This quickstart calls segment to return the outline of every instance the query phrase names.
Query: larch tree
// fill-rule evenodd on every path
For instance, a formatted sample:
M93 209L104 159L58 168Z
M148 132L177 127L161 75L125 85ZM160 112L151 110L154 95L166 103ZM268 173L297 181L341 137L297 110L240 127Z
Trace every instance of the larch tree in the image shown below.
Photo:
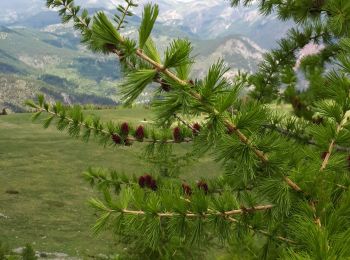
M97 117L86 117L79 106L66 107L59 103L49 105L41 94L36 101L27 101L28 105L35 109L34 120L44 113L49 115L43 122L45 128L54 123L58 129L86 141L93 137L104 145L131 146L137 142L143 144L145 157L155 165L152 174L143 172L124 175L117 172L91 168L85 174L86 179L101 192L101 197L89 201L101 215L92 229L96 232L113 232L131 245L145 258L194 258L204 255L209 245L222 244L238 259L350 259L350 121L350 77L350 1L344 0L259 0L259 11L266 16L274 12L282 20L294 20L295 26L279 43L279 47L266 54L257 73L250 75L242 73L232 79L224 77L229 68L222 59L212 65L203 79L192 79L191 68L194 62L192 43L186 39L174 39L161 54L151 36L159 11L157 4L145 4L137 40L123 35L123 29L137 4L134 0L126 0L119 6L113 19L101 11L91 16L86 9L82 9L71 0L47 0L47 7L58 9L63 22L72 22L81 35L82 43L93 52L117 56L125 73L125 79L119 90L126 105L132 104L150 84L155 89L151 104L156 117L155 127L133 126L127 122L103 122ZM182 166L192 159L201 157L210 154L221 167L207 180L198 175L197 182L188 181ZM324 46L322 52L303 59L299 68L295 67L299 51L310 42ZM268 104L277 101L291 102L295 114L277 112ZM189 151L184 155L175 155L173 147L181 145ZM254 1L232 0L231 5L248 5ZM306 91L298 91L299 84L309 84ZM302 70L306 80L298 81ZM245 95L247 86L252 90Z

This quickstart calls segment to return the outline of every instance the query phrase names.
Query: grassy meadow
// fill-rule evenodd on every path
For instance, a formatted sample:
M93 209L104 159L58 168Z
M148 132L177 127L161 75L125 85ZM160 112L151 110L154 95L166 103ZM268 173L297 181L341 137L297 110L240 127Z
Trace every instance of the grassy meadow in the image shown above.
M27 243L32 243L34 248L39 251L52 252L60 252L84 258L101 254L117 253L124 248L117 244L110 233L103 233L97 237L91 233L91 227L96 219L94 212L87 204L88 199L96 195L89 185L82 177L82 172L90 166L108 168L113 168L131 175L140 175L150 170L150 165L138 158L142 148L142 144L137 144L130 147L102 147L92 140L88 143L73 139L52 127L46 130L38 123L31 123L30 114L14 114L7 116L0 116L0 241L6 242L10 248L22 247ZM137 125L145 118L150 120L152 116L151 111L141 108L128 109L104 110L93 112L100 115L103 120L111 119L122 122L126 121ZM197 163L184 169L184 174L190 179L209 176L217 173L217 167L210 158L203 158ZM177 147L178 152L184 152L189 144L184 144Z

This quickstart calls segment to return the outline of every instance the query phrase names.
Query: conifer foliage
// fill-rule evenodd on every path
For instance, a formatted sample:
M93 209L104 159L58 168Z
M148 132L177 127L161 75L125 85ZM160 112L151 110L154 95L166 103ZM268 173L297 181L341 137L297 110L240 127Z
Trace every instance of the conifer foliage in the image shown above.
M288 31L287 36L278 42L278 47L265 55L264 61L260 64L258 73L249 76L244 79L246 84L254 87L254 91L251 92L251 96L263 102L269 102L277 97L292 104L295 114L300 117L304 117L309 120L318 120L314 116L312 108L312 103L317 96L317 87L328 82L322 82L322 74L327 70L334 65L334 61L339 54L343 51L341 47L342 39L350 36L350 14L349 1L333 0L294 0L290 1L276 0L258 1L261 14L268 15L272 13L277 14L278 18L282 20L292 20L295 26ZM318 53L308 56L297 62L301 50L308 44L316 44L321 48ZM298 80L302 74L309 82L307 91L299 91L297 86L301 84ZM230 0L231 4L234 6L241 4L246 5L252 4L253 0ZM279 93L281 88L287 89L283 93ZM304 82L303 90L306 87Z
M37 102L29 101L28 105L36 109L35 119L45 112L50 116L43 122L45 127L54 123L59 130L66 130L69 135L88 141L92 135L106 145L129 146L136 142L145 143L147 158L162 165L156 173L138 173L132 178L113 172L91 169L84 175L90 183L101 191L102 199L91 199L91 205L101 214L94 227L95 232L108 230L127 238L135 238L139 251L151 258L186 258L195 252L187 249L220 242L234 249L233 255L241 258L284 259L345 259L350 257L350 193L349 189L350 115L350 40L348 36L349 2L340 0L316 1L312 0L292 1L265 0L260 2L260 11L265 14L275 11L282 20L293 19L303 27L302 31L292 30L286 39L280 42L281 49L267 55L257 74L245 77L239 76L231 80L226 78L227 67L221 59L212 65L203 79L191 79L191 66L194 61L191 42L176 38L161 55L151 37L159 10L156 4L145 4L137 41L124 35L122 29L136 4L129 0L118 8L114 23L105 13L99 12L91 17L71 0L47 0L48 7L58 8L63 22L71 21L82 34L82 42L92 51L116 55L125 69L126 77L121 89L125 102L130 105L150 83L159 86L151 103L158 119L154 130L144 126L133 126L127 122L103 123L96 117L86 118L79 107L67 108L58 103L49 105L41 95ZM309 42L321 40L327 47L322 54L333 66L327 71L318 73L319 80L310 80L313 98L305 105L314 121L274 111L266 102L275 99L282 75L295 73L289 68L296 63L295 51ZM193 159L209 153L223 169L207 180L198 175L198 182L192 182L183 177L179 179L176 171L168 172L166 166L172 167L172 146L184 145L191 151L185 157ZM252 84L255 88L248 97L244 97L244 87ZM175 164L182 165L186 158L174 158Z

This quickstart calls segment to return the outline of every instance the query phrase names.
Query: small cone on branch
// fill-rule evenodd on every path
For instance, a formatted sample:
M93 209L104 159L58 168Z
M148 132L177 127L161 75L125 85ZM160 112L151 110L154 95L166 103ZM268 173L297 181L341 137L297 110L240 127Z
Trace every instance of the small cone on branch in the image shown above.
M139 141L143 141L144 137L145 139L145 134L144 127L140 125L136 130L135 133L135 138Z
M147 174L145 176L144 174L145 180L145 182L148 187L151 183L152 179L153 179L151 175Z
M138 182L139 186L142 188L144 188L146 184L146 181L144 176L140 176Z
M158 187L157 188L157 184L155 180L153 179L152 179L148 187L152 190L155 191L156 191Z
M105 44L105 48L111 52L112 52L116 50L116 46L113 44L107 43L109 44Z
M205 194L207 194L209 189L207 183L203 181L201 181L197 183L197 185L198 189L203 190Z
M183 139L180 127L175 127L173 130L173 138L176 143L179 143L183 141Z
M156 180L150 175L148 174L142 175L144 176L139 177L138 183L141 188L148 188L154 191L156 191L158 187L157 184Z
M192 194L192 190L190 186L188 184L184 183L182 185L183 193L188 196L191 196Z
M195 123L194 125L193 123L192 129L193 127L192 131L195 136L198 135L201 129L201 125L199 123Z
M171 86L170 85L166 83L162 83L161 85L161 89L165 92L169 92L171 90Z
M129 132L130 128L129 130L129 124L126 122L124 122L121 126L121 134L124 136L128 136Z
M112 139L114 143L119 145L120 144L122 143L122 140L120 136L116 134L113 134L112 137Z

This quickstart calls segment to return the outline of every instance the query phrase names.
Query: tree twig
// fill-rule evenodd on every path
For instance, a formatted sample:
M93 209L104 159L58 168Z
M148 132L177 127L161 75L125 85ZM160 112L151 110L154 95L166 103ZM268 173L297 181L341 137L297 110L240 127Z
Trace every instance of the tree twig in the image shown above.
M239 215L269 210L273 208L275 206L271 205L260 205L262 206L257 206L249 208L234 209L234 210L222 212L217 211L209 213L201 213L203 214L197 213L189 212L182 214L180 213L170 212L154 213L155 216L166 218L178 216L184 216L190 218L206 217L215 216L220 216L227 217L235 215ZM147 212L140 210L134 210L124 209L120 211L125 214L136 215L144 215L148 214ZM118 212L118 210L109 210L112 212Z

